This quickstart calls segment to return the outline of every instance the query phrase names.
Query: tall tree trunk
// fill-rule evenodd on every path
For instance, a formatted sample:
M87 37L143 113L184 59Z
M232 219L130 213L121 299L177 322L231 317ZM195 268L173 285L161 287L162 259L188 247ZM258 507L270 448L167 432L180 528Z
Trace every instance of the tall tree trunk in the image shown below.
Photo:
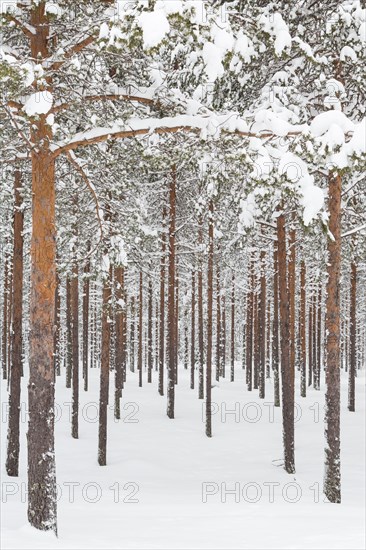
M169 197L169 234L168 238L169 246L168 286L168 346L169 352L168 356L167 405L167 415L170 419L174 419L175 391L176 365L176 333L175 312L176 308L175 293L176 288L175 284L176 270L175 250L176 214L176 167L173 166L170 180Z
M309 309L308 314L308 352L309 356L308 365L308 386L311 386L313 382L313 344L313 301L314 299L312 294L310 297Z
M71 283L71 298L72 320L72 437L78 439L78 424L79 402L79 288L78 265L75 256L73 266L73 273Z
M151 278L149 278L148 285L148 328L147 343L148 351L147 349L148 355L147 361L148 371L148 383L152 382L153 357L153 341L152 337L153 313L153 290Z
M233 271L232 275L232 279L231 300L231 374L230 378L232 383L234 381L235 373L235 316L235 275Z
M191 361L190 384L190 388L194 390L195 382L195 363L196 365L195 356L195 301L196 303L195 278L196 276L195 271L192 271L192 278L191 301Z
M295 305L296 289L296 250L295 246L296 238L296 233L295 229L292 229L289 234L289 247L288 278L288 282L290 306L290 361L291 371L294 377L295 369L296 345L295 335L296 319L296 309Z
M226 297L224 294L222 297L221 311L222 309L222 317L221 326L222 328L221 333L222 337L221 344L221 375L224 379L226 375Z
M71 293L71 278L69 272L66 277L66 388L71 388L72 370L72 316Z
M159 346L159 373L158 392L162 397L164 394L164 378L165 356L165 273L166 251L166 231L165 224L167 213L165 205L163 211L163 228L161 238L162 245L161 246L160 275L160 323Z
M203 315L203 283L202 260L203 232L202 223L203 225L202 215L200 215L198 222L198 241L200 249L199 254L198 281L198 333L199 353L198 392L198 399L204 399L203 371L204 367L204 338Z
M259 343L260 358L259 373L259 396L262 400L265 396L265 375L266 357L265 353L266 335L266 285L265 262L265 258L266 256L265 251L261 251L260 258L260 268L261 272L260 277L260 285L259 308L259 331L258 336L260 340Z
M253 354L253 318L254 304L253 281L253 261L251 260L249 267L248 275L247 280L249 289L247 295L247 325L246 334L247 338L246 345L246 379L247 387L248 391L252 391L252 376Z
M273 259L274 263L273 292L273 329L272 352L272 363L274 382L274 406L279 407L280 405L280 388L279 365L279 288L278 265L278 242L275 246Z
M207 283L207 349L206 372L206 437L212 437L212 406L211 397L212 375L212 352L213 320L213 267L214 245L214 220L213 222L214 207L212 198L209 203L209 219L208 242L208 260Z
M356 326L357 294L357 266L354 260L351 265L351 281L350 304L350 361L348 374L349 376L348 399L348 410L355 413L355 387L356 365Z
M110 326L111 304L111 297L112 265L109 269L109 273L104 276L102 296L102 322L101 331L102 335L101 348L100 386L99 417L98 457L98 462L100 466L105 466L107 462L107 413L109 398L109 382L110 360L110 345L111 335Z
M4 270L3 295L3 321L2 344L2 367L3 379L7 379L7 369L8 347L8 315L9 293L9 258L6 256Z
M130 331L130 368L131 372L135 372L135 330L136 332L135 325L135 298L133 295L131 298L131 310Z
M28 518L31 525L41 530L57 530L56 513L56 483L54 437L54 363L53 359L54 337L53 329L55 306L56 267L55 258L56 254L55 245L55 172L54 159L47 151L34 149L32 155L32 186L33 196L32 219L30 314L29 363L29 383L28 388L29 402L28 449ZM41 5L32 10L32 19L36 26L43 25L44 32L48 35L48 28L39 14ZM48 142L48 130L42 116L42 121L36 124L39 142L43 139Z
M90 259L88 258L86 263L84 267L83 288L83 332L82 336L83 340L83 355L82 359L83 363L83 369L84 391L88 391L88 377L89 355L89 318L90 296ZM90 250L90 243L88 246L88 253Z
M143 360L143 274L140 270L139 281L139 312L138 335L138 363L139 383L139 387L142 387Z
M22 209L22 197L20 189L21 185L21 174L19 170L15 170L14 193L15 197L14 206L13 231L13 301L13 323L11 357L11 363L9 372L10 382L9 405L8 442L7 450L6 471L9 476L18 476L20 441L19 443L20 419L20 400L21 388L23 335L22 328L23 306L23 231L24 217Z
M280 214L277 219L278 259L280 311L281 356L282 396L283 432L284 454L284 464L285 470L289 473L295 473L294 442L294 380L290 358L291 345L290 340L290 310L287 271L287 250L286 239L285 218L284 214Z
M116 302L115 321L115 398L114 413L116 419L120 419L120 400L122 396L124 369L124 351L125 345L124 336L125 328L124 319L125 303L124 280L124 267L120 265L115 267L115 298Z
M322 318L321 314L322 308L322 289L320 281L318 284L318 292L316 310L317 308L316 320L317 318L316 325L316 386L314 383L314 389L320 390L321 363L321 346L322 348L321 339L321 328Z
M340 287L341 253L341 176L331 173L329 177L329 231L333 238L328 238L328 272L326 314L326 364L325 433L326 439L324 492L329 501L335 503L341 503L340 443Z
M221 300L220 277L220 269L219 258L217 258L216 277L216 355L215 359L216 369L216 381L219 381L220 373L221 344Z
M54 338L54 372L55 376L60 376L61 374L60 340L61 332L61 293L60 295L61 282L59 274L56 269L56 277L55 300L55 304L54 325L55 329Z
M306 397L306 268L305 261L301 260L300 277L300 321L299 319L300 325L300 368L301 374L300 391L301 397Z

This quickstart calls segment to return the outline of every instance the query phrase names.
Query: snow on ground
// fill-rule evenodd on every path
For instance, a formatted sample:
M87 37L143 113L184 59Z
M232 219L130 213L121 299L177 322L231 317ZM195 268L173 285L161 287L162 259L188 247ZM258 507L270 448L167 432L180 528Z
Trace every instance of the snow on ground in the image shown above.
M23 413L20 478L7 478L4 467L6 442L6 382L2 383L1 467L2 477L2 548L11 549L209 549L309 549L364 549L365 521L365 377L362 371L357 380L357 413L347 412L347 375L342 372L342 478L343 500L341 505L325 503L322 495L323 459L323 391L309 390L306 400L296 397L298 416L296 424L296 475L287 475L281 466L282 448L280 410L273 408L273 380L267 381L267 397L259 401L256 391L246 392L243 373L238 364L235 382L223 381L213 389L213 400L217 405L213 420L213 439L205 438L202 417L203 403L197 399L197 391L190 391L188 372L181 372L176 395L176 420L170 420L165 416L166 399L157 395L156 382L149 386L144 375L144 387L139 389L137 375L129 373L123 396L122 421L115 422L110 411L108 434L108 466L100 467L97 463L98 425L96 421L99 380L99 370L90 371L90 392L81 392L80 440L71 439L69 421L71 394L65 387L63 376L57 383L56 465L59 488L58 517L59 537L39 532L27 526L26 509L26 421ZM22 388L26 394L26 379Z

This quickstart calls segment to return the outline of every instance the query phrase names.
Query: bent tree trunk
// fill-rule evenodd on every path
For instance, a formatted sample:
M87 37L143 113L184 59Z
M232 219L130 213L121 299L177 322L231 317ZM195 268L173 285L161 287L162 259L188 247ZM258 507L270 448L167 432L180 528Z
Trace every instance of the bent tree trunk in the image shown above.
M329 230L332 236L328 241L328 272L326 314L326 378L325 419L325 435L326 439L324 492L329 501L335 503L341 503L340 445L340 280L341 258L341 176L331 173L329 179Z
M6 469L8 476L18 476L19 456L19 427L20 405L21 382L22 368L22 313L23 291L23 222L24 218L22 210L22 197L19 188L21 184L21 175L18 169L15 173L15 191L14 234L13 267L13 323L11 357L11 362L9 375L10 379L9 410L8 443L7 452Z

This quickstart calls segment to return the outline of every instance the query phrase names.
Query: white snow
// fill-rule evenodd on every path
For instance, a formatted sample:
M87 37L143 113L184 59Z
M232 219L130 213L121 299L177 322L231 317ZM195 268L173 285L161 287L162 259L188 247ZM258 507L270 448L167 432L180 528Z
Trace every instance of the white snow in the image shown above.
M157 394L157 375L153 371L153 384L147 384L145 372L143 389L138 387L138 375L128 372L121 405L121 421L113 420L113 387L110 392L107 467L97 465L99 369L90 369L89 392L80 392L80 440L73 440L70 434L71 390L66 389L64 375L56 381L56 451L59 536L39 532L27 526L26 483L26 403L22 405L20 477L8 478L4 470L5 445L1 445L2 491L2 549L64 550L87 549L243 549L356 550L364 548L365 522L365 371L359 371L356 381L356 413L347 412L347 373L342 371L341 431L342 467L342 505L325 503L322 492L324 453L323 415L324 397L324 372L321 379L321 392L310 388L306 400L298 396L299 381L296 370L296 474L288 475L282 468L282 435L280 410L273 407L273 380L266 380L266 398L260 401L257 391L247 392L241 365L236 364L236 382L222 381L213 388L213 439L204 436L203 402L197 399L197 390L189 390L189 373L180 368L176 397L176 420L166 418L166 398ZM6 440L7 382L2 380L2 442ZM27 371L22 381L22 400L27 394Z
M138 18L138 25L142 28L144 48L146 49L154 47L158 45L170 31L170 26L165 11L162 9L156 9L151 12L143 12Z
M52 107L53 103L53 96L51 92L47 90L37 92L28 97L28 98L24 105L23 109L28 116L33 116L48 113Z

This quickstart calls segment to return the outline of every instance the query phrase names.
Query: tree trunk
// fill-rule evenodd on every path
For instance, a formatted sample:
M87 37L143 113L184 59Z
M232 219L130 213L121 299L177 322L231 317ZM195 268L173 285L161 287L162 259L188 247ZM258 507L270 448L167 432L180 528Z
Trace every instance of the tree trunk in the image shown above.
M199 379L198 398L204 400L203 372L204 366L204 338L203 315L203 284L202 261L203 232L202 223L203 225L202 215L200 215L198 222L198 241L200 249L199 254L198 283L198 329L199 351L199 371L198 375Z
M331 173L329 179L329 230L332 237L328 239L328 272L326 314L326 396L325 429L326 443L325 452L325 469L324 492L329 501L335 503L341 503L340 443L340 287L341 251L341 176Z
M259 331L258 335L260 340L259 343L260 358L259 379L259 396L262 400L265 396L265 375L266 357L265 353L266 335L266 286L265 263L265 251L261 251L260 258L260 268L261 272L260 277L260 286L259 309Z
M191 361L190 384L190 388L194 390L195 382L195 362L196 364L195 357L195 300L196 302L195 293L195 273L196 272L192 271L192 278L191 301Z
M9 260L7 256L5 260L4 272L3 295L3 322L2 345L2 365L3 379L7 379L7 369L8 347L8 314L9 292Z
M9 372L10 382L9 405L8 442L7 450L6 471L8 476L18 476L19 462L19 451L20 447L19 434L21 381L22 369L22 348L23 344L22 331L23 303L23 229L24 215L22 209L22 197L20 189L21 185L21 173L17 169L15 173L14 190L15 199L14 204L13 233L14 235L13 250L13 323L11 357L11 363Z
M277 219L278 260L280 311L281 356L282 394L283 434L284 452L284 464L285 470L289 473L295 473L294 442L294 380L290 358L291 345L290 336L290 310L287 273L287 253L285 221L285 216L281 213Z
M164 378L165 356L165 272L166 250L166 237L165 222L167 214L165 206L163 209L163 228L161 238L162 244L160 266L160 324L159 347L159 373L158 392L162 397L164 394Z
M273 289L273 330L272 353L272 363L274 382L274 406L279 407L280 405L280 389L279 366L279 293L278 260L278 244L276 244L274 252L274 266Z
M66 388L71 388L72 370L72 316L71 293L71 279L69 274L67 274L66 279Z
M88 380L89 346L89 316L90 294L90 259L88 258L86 263L84 267L83 290L83 336L82 334L83 342L83 369L84 391L88 391ZM88 251L90 251L90 244L88 247Z
M212 437L212 409L211 396L212 374L212 349L213 315L213 267L214 245L214 220L213 222L214 206L211 198L209 205L209 219L208 242L208 260L207 283L207 349L206 372L206 437Z
M111 301L111 293L112 267L110 267L109 274L105 274L105 278L103 283L102 300L102 325L101 330L102 334L101 351L100 384L99 419L98 457L98 462L100 466L105 466L107 462L107 454L106 450L107 442L107 412L109 397L109 382L110 360L110 329Z
M56 272L55 227L55 171L54 158L45 150L38 151L34 149L32 153L32 189L33 195L32 218L31 267L29 360L29 383L28 387L29 399L28 458L28 518L31 525L41 530L57 530L56 513L56 483L54 437L54 362L53 357ZM38 143L43 139L48 140L48 130L42 116L42 122L37 123ZM37 26L42 24L42 19L38 15L41 9L38 5L32 12L32 19ZM44 31L48 36L48 26L44 25Z
M216 381L219 381L220 373L221 344L221 301L220 278L220 270L219 259L217 259L216 276L216 359Z
M148 328L147 343L148 351L147 349L148 355L147 361L148 371L148 383L152 382L153 357L153 342L152 338L153 310L153 290L151 278L149 278L148 285Z
M174 419L175 393L176 365L176 324L175 320L176 304L175 295L176 287L175 283L176 271L175 249L176 213L176 167L173 166L170 182L169 193L169 227L168 246L169 254L168 277L168 356L167 389L167 415L170 419Z
M139 383L139 387L142 387L143 360L143 274L140 270L139 281L139 312L138 335L138 363Z
M235 373L235 316L235 276L233 271L232 277L232 281L231 304L231 374L230 378L232 383L234 381Z
M301 288L300 291L300 358L301 364L300 368L301 374L300 391L301 397L306 397L306 268L305 261L301 260L300 283Z
M72 321L72 437L76 439L78 438L78 423L79 401L79 287L78 266L76 258L74 258L73 273L71 284L71 299Z
M354 260L351 265L351 281L350 304L350 361L348 374L349 376L348 399L348 410L351 412L355 412L355 387L356 365L356 326L357 294L357 266Z
M248 391L252 391L252 376L253 354L253 317L254 305L253 282L253 263L251 260L250 264L247 279L249 288L247 296L247 323L246 334L247 338L246 343L246 379L247 387Z
M122 396L124 369L124 348L125 344L124 337L125 328L124 323L125 300L124 283L124 267L120 265L115 268L115 298L116 302L115 321L115 398L114 413L116 419L120 419L120 400Z

